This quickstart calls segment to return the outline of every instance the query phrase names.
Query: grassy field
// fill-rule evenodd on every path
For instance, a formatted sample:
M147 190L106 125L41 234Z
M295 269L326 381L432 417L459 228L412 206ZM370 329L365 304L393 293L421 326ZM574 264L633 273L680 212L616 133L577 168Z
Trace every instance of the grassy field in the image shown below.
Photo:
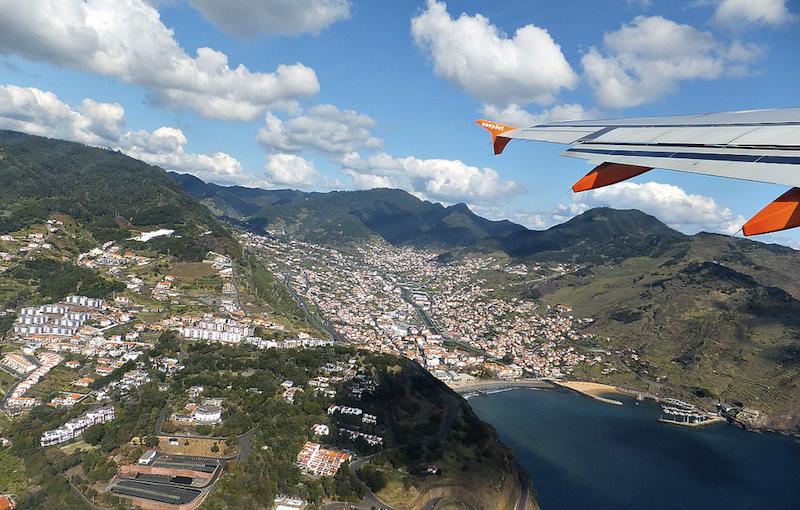
M800 326L800 301L773 285L775 268L764 266L746 267L739 261L693 263L676 262L672 259L640 257L628 259L621 264L593 266L589 275L572 275L547 283L542 300L550 304L569 303L578 317L593 317L597 321L585 331L599 335L595 347L613 351L612 362L619 371L601 375L602 367L576 367L575 377L686 399L711 407L716 401L739 402L771 415L770 427L789 429L800 428L800 415L796 403L800 393L800 352L797 346L796 332ZM786 277L789 291L795 279ZM624 351L634 349L639 360Z
M49 372L35 385L27 392L27 395L42 399L44 401L54 394L63 391L70 391L77 388L69 386L71 382L79 377L76 371L68 368L62 364L55 367ZM91 376L95 378L98 376Z
M217 272L211 264L200 262L179 262L172 266L166 273L177 277L181 283L190 284L199 279L210 276L214 276Z
M79 441L73 442L59 448L63 453L68 455L78 450L86 451L98 449L99 445L91 445L82 440Z
M0 450L0 492L6 493L17 494L23 492L26 488L27 481L21 461L4 450Z
M179 445L169 445L169 438L174 436L159 436L159 443L157 448L163 452L172 454L191 455L213 457L220 457L225 455L225 451L229 446L225 439L213 438L186 438L177 436ZM211 451L215 444L218 448L218 452ZM233 454L236 452L228 452L228 454Z

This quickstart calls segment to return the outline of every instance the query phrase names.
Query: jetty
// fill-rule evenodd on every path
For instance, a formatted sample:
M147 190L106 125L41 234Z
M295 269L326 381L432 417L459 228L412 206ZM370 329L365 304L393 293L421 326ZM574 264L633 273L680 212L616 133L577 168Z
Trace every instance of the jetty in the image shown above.
M661 406L662 410L658 422L674 425L696 428L707 426L716 423L726 422L725 417L699 409L692 404L672 398L666 398L661 401Z

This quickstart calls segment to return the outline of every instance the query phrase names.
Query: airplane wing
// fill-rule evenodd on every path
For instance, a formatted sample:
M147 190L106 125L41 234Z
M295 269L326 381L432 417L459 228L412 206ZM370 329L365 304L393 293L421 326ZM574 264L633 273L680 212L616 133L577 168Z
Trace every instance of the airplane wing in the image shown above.
M596 120L547 122L527 128L518 128L480 119L476 123L491 133L495 154L500 154L512 139L540 141L571 145L561 155L588 160L597 166L572 187L577 192L614 184L657 168L791 186L790 190L763 209L743 226L744 235L762 234L800 226L800 107L681 116Z

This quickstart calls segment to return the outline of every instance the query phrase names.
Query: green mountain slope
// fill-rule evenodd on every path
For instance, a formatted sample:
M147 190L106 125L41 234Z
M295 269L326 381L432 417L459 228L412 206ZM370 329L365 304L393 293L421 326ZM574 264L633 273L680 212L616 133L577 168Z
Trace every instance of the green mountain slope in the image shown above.
M495 240L487 245L519 258L552 259L563 261L599 262L624 259L636 256L652 256L663 252L674 243L684 240L686 236L668 227L653 217L636 210L622 212L607 208L595 208L565 222L542 231L530 230L523 230Z
M227 231L211 213L179 188L163 170L116 152L75 143L33 136L11 131L0 131L0 233L12 232L46 220L53 213L63 213L74 219L90 232L96 241L121 240L131 237L136 231L169 228L176 230L176 236L159 238L150 242L150 248L167 250L189 259L202 257L208 249L232 247L234 243Z
M218 214L246 222L251 228L278 230L282 229L299 238L312 242L342 244L377 236L393 244L408 244L416 246L472 246L482 240L503 237L511 233L527 230L521 226L508 221L491 221L476 215L463 203L445 207L440 204L421 200L404 191L395 189L380 189L323 193L307 193L291 190L261 190L235 186L226 187L205 183L192 176L172 173L172 176L184 190Z
M628 370L606 375L591 371L584 376L658 393L715 402L737 402L767 413L758 426L800 430L800 288L800 253L789 248L712 234L688 236L674 233L662 225L633 236L630 222L642 218L639 212L603 210L600 215L621 228L615 236L613 229L575 244L572 250L563 247L560 252L587 266L579 272L530 286L527 292L549 302L571 304L576 315L597 319L588 330L600 336L599 347L617 351ZM596 213L576 218L578 223L595 220ZM632 359L624 350L633 348L640 359ZM621 257L627 246L631 246L629 257Z

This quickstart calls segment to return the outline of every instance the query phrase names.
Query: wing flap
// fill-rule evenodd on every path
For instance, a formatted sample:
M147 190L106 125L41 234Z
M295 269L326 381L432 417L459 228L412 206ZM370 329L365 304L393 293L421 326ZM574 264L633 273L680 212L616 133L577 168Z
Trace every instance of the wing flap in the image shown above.
M651 168L638 166L604 162L599 165L572 186L573 192L580 192L595 189L617 183L642 174L652 169Z
M775 232L800 226L800 188L792 188L760 211L742 227L743 233L747 236Z
M759 182L763 182L800 187L800 160L795 164L783 164L761 163L753 161L735 161L704 159L693 159L689 157L672 157L668 154L663 156L650 156L644 155L639 151L627 151L632 154L619 153L599 154L592 152L581 152L577 148L564 151L561 155L589 160L593 162L609 162L655 168Z

